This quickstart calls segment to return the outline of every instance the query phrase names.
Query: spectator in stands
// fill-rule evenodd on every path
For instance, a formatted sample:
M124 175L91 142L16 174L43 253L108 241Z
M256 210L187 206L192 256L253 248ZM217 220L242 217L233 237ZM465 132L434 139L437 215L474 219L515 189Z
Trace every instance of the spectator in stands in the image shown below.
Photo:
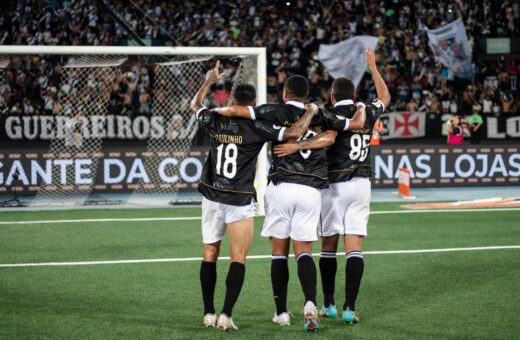
M485 88L482 95L483 98L481 99L482 111L483 114L491 114L492 112L492 107L493 103L490 97L489 93L489 89L490 88L486 87Z
M453 116L453 117L449 119L448 124L447 122L448 137L447 141L448 145L459 145L463 143L464 136L463 135L463 128L461 124L460 117L458 116Z
M512 60L508 67L509 74L510 80L510 87L511 91L515 92L517 89L517 85L518 69L515 60Z
M454 115L458 114L458 107L456 99L456 97L452 97L450 103L449 109L450 113Z
M473 107L473 114L467 118L467 122L470 133L470 140L471 144L480 144L482 136L482 131L481 127L483 123L483 119L480 113L480 105L476 102Z
M213 94L215 104L219 106L225 106L229 98L229 93L225 88L223 84L222 85L218 85L216 90L214 92L214 96Z
M146 91L144 91L140 93L139 98L139 103L138 110L139 114L144 115L150 115L151 111L151 98L150 94Z
M502 108L502 112L503 114L507 114L511 113L511 108L514 101L514 99L512 95L509 91L505 92L501 92Z
M501 114L501 108L498 102L497 101L493 101L492 108L492 112L495 117L499 117Z
M408 103L406 105L406 110L410 112L414 112L418 111L418 104L416 99L410 99Z

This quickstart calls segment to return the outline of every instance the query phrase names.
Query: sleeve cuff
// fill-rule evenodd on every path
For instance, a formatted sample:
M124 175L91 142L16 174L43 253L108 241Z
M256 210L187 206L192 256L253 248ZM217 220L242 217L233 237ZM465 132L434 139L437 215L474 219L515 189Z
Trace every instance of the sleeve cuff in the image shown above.
M350 119L345 119L345 122L344 131L347 131L350 125Z
M385 107L383 102L382 101L378 99L378 100L381 105L383 113L385 111Z
M208 109L204 106L201 106L203 107L199 109L196 113L196 117L198 120L199 115L202 111Z
M248 109L250 113L251 119L252 120L256 120L256 117L254 109L252 106L248 106Z
M281 142L283 141L284 131L285 133L286 127L282 127L279 132L278 137L278 141Z

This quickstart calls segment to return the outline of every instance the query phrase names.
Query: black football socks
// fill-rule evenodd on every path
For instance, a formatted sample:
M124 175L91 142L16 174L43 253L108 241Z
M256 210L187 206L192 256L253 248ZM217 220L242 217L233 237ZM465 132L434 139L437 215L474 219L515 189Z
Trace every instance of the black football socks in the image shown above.
M345 294L345 303L343 307L344 311L348 307L350 310L355 311L355 304L359 290L364 268L364 263L363 256L361 251L351 251L346 256L346 263Z
M335 288L335 279L337 270L337 266L336 251L330 251L322 250L320 256L319 265L321 277L322 285L322 289L324 297L324 306L328 307L335 304L334 298Z
M317 277L316 268L311 254L305 252L297 255L297 260L298 274L303 292L305 297L305 302L310 301L316 305L316 295Z
M209 314L215 314L214 301L214 294L217 277L216 266L216 262L210 262L202 261L200 269L200 280L201 284L203 301L204 305L204 315Z
M275 302L277 316L287 311L286 303L287 301L287 293L289 277L288 261L288 257L284 255L272 255L271 270L271 277L274 300Z
M239 296L244 282L245 274L245 265L241 263L237 262L231 262L226 280L226 290L224 303L222 313L226 314L229 317L231 317L233 308Z

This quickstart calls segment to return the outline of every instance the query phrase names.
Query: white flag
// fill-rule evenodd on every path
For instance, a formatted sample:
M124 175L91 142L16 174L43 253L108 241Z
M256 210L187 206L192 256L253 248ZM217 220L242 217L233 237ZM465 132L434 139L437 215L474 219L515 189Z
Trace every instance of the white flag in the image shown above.
M321 44L317 58L324 66L327 71L333 78L344 77L351 79L356 87L357 87L362 78L366 68L365 52L368 47L370 47L375 50L377 43L377 38L372 36L356 36L354 37L333 45L327 45Z
M437 60L439 61L451 69L457 77L467 79L473 79L474 75L474 71L472 61L472 53L462 19L459 17L458 19L442 27L432 30L427 30L429 41L429 45L432 49Z

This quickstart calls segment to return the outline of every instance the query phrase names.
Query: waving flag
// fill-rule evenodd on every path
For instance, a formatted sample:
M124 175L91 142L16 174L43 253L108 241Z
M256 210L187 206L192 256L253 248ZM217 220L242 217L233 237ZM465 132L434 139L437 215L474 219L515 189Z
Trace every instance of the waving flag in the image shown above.
M326 70L333 78L346 77L352 80L357 87L362 78L366 68L365 52L367 47L371 47L374 51L377 45L377 38L372 36L357 36L336 44L330 45L320 45L319 51L317 58L324 66Z
M429 41L429 45L432 49L437 60L452 69L455 75L460 78L469 79L473 79L474 75L474 71L472 61L472 52L468 42L466 31L461 18L458 19L442 27L432 30L427 30Z

